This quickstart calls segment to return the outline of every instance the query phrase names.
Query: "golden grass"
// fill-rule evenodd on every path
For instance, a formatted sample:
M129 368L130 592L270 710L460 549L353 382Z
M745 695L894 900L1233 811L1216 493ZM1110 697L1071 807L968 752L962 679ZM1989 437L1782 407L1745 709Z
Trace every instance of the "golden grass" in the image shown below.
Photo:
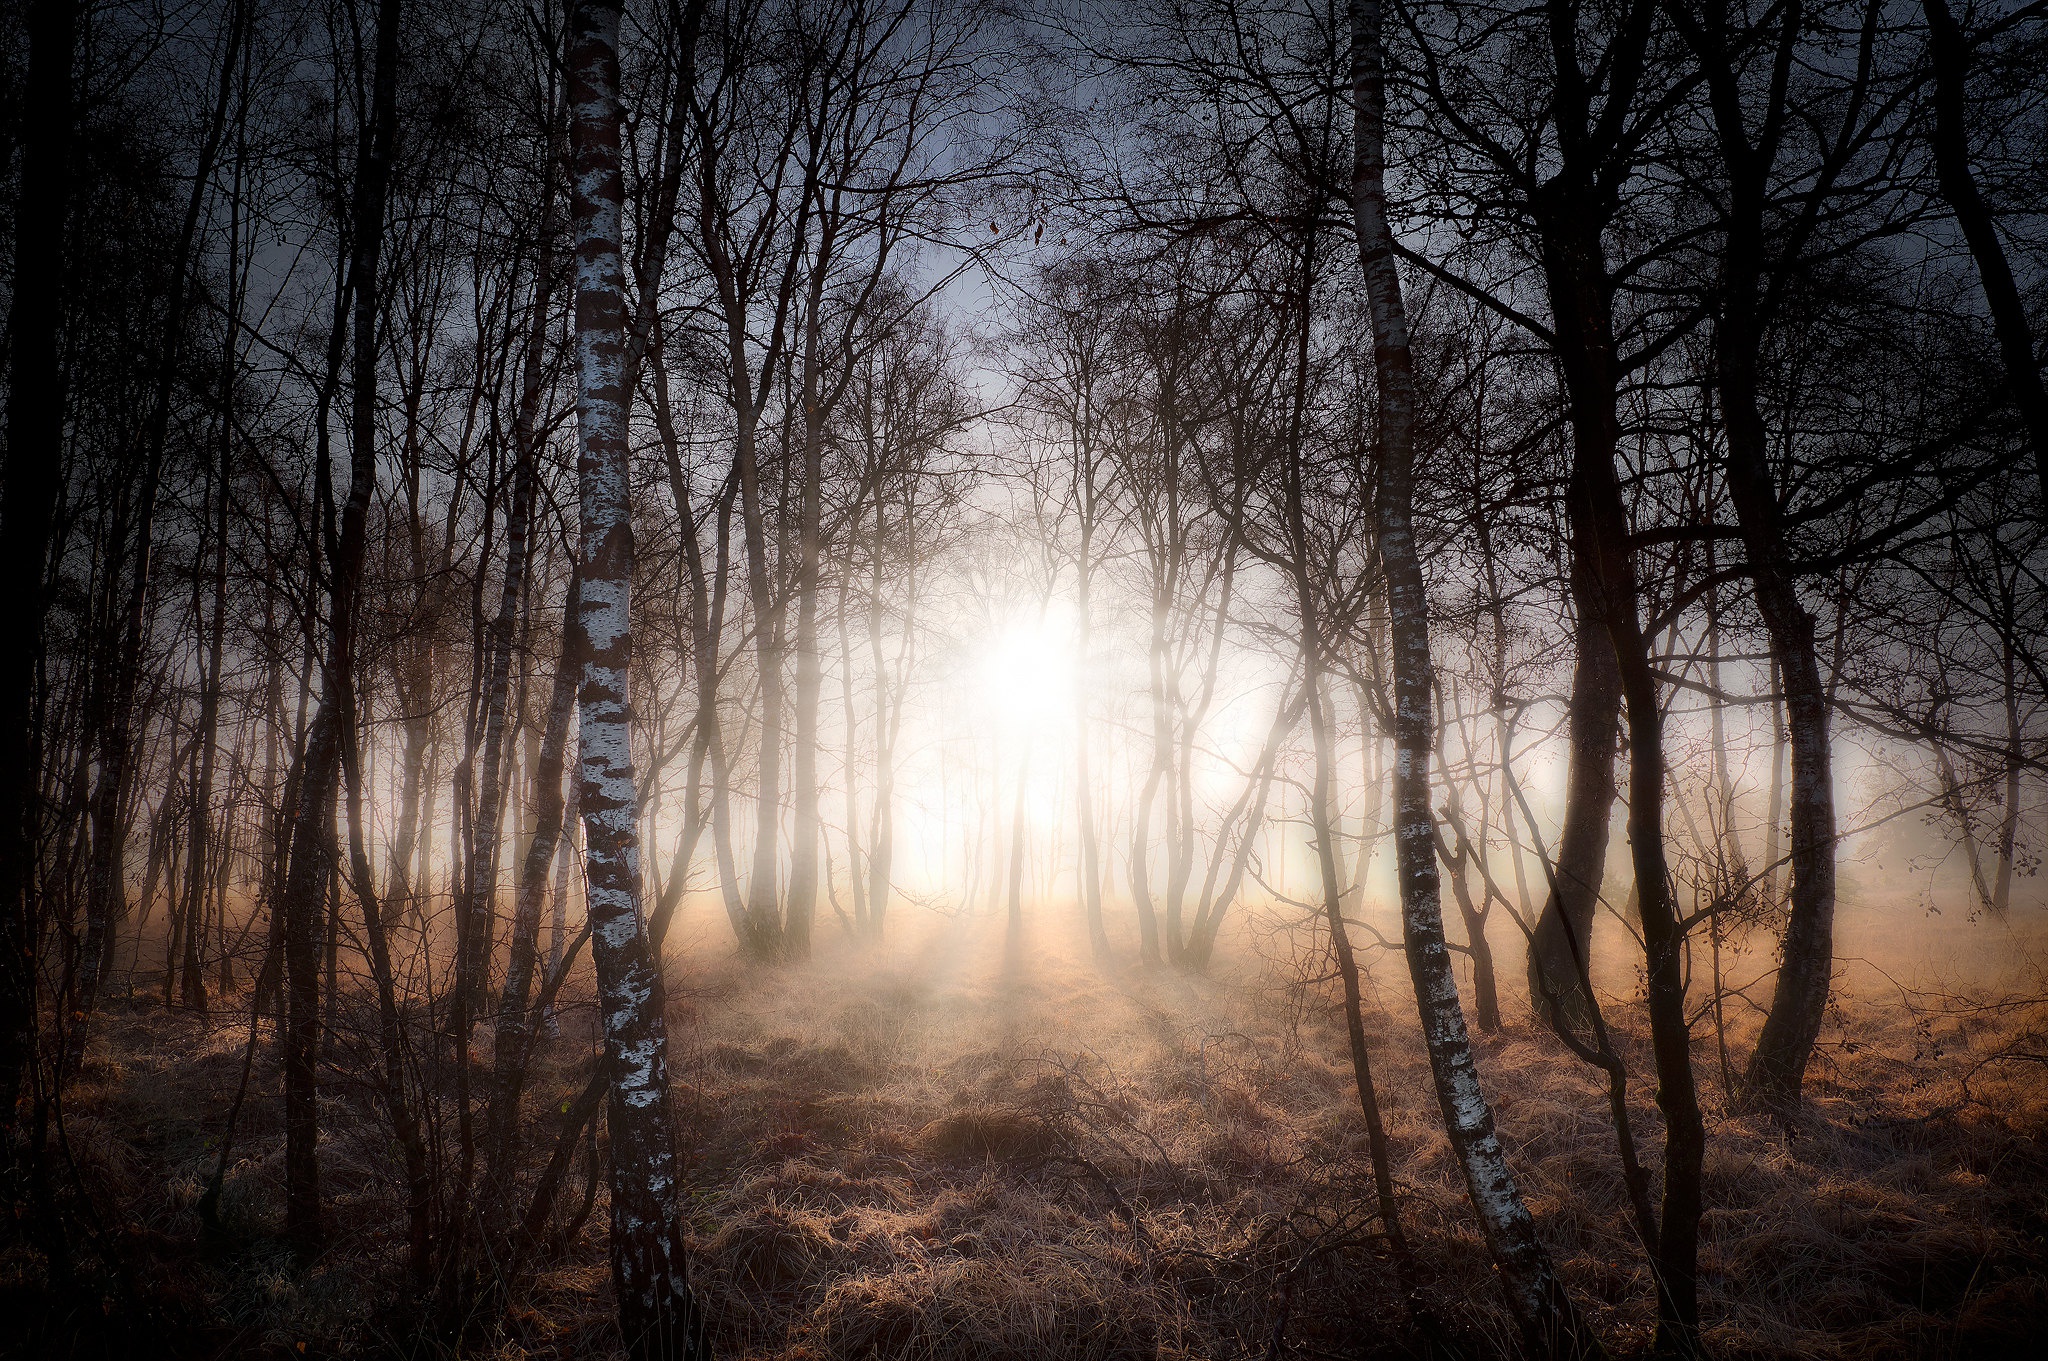
M1285 1297L1287 1356L1422 1354L1374 1224L1363 1130L1331 999L1245 962L1199 980L1164 971L1101 971L1053 940L1004 949L1001 928L968 920L876 953L832 945L806 966L747 967L712 947L672 960L674 1057L697 1286L712 1310L721 1357L782 1360L1263 1357ZM2006 1356L2025 1348L2048 1309L2048 1100L2033 1061L2048 1009L1971 996L1912 997L1852 971L1811 1084L1809 1114L1786 1130L1733 1110L1720 1087L1710 1033L1696 1052L1710 1122L1701 1288L1707 1343L1716 1357ZM221 1209L235 1246L201 1247L194 1206L240 1063L241 1028L135 1006L112 1009L67 1112L70 1145L99 1195L149 1240L136 1251L193 1338L174 1354L353 1354L447 1355L401 1325L402 1195L392 1146L368 1092L337 1083L325 1097L323 1163L337 1241L319 1267L300 1273L275 1243L282 1191L274 1072L261 1064ZM1571 1289L1617 1352L1642 1349L1654 1322L1649 1273L1629 1225L1601 1084L1512 1005L1508 1030L1479 1040L1480 1062L1524 1190ZM1378 955L1370 1031L1426 1306L1467 1355L1500 1354L1510 1334L1436 1111L1398 960ZM600 1192L599 1212L518 1299L463 1334L465 1356L599 1357L612 1348ZM532 1096L538 1141L591 1043L588 1011L572 1008ZM1661 1147L1645 1040L1622 1004L1615 1008L1644 1158L1655 1170Z

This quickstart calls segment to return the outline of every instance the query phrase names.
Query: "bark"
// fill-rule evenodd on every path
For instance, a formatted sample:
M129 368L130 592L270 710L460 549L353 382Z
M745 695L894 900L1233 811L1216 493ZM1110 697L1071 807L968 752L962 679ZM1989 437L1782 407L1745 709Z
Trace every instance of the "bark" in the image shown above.
M2005 735L2003 794L2003 816L1998 835L1996 868L1992 896L1988 906L1994 916L2004 919L2009 913L2021 799L2020 775L2025 761L2016 650L2009 632L2002 653L2003 707L2006 724Z
M432 645L422 640L405 649L394 667L397 697L404 714L398 818L389 853L385 897L387 908L414 907L415 884L411 868L420 851L424 787L432 738L431 701Z
M1781 675L1774 656L1770 666L1770 711L1772 727L1771 772L1767 795L1767 825L1764 876L1765 902L1774 914L1781 904L1780 877L1781 841L1784 818L1784 780L1788 740L1784 718Z
M538 1178L521 1227L523 1245L541 1243L561 1188L584 1131L594 1119L610 1088L610 1072L601 1063L572 1101L564 1103L562 1124L551 1157Z
M1608 630L1622 671L1629 739L1628 830L1647 965L1647 999L1658 1085L1656 1101L1667 1122L1664 1182L1655 1265L1659 1289L1658 1350L1687 1355L1698 1353L1697 1251L1702 1207L1702 1169L1705 1135L1691 1060L1686 1002L1684 936L1673 900L1665 851L1662 813L1667 775L1661 739L1662 708L1637 614L1637 587L1619 485L1610 465L1574 476L1588 505L1584 516L1593 529L1592 554L1599 565Z
M1020 938L1023 925L1022 892L1025 863L1026 835L1026 804L1032 748L1032 735L1027 731L1019 758L1015 778L1007 851L1006 901L1007 929L1012 943Z
M161 992L161 1003L167 1009L172 1006L178 978L178 963L187 928L190 899L185 890L183 873L179 866L183 849L182 844L172 844L167 847L170 861L167 881L166 906L167 917ZM184 775L183 786L188 789L195 778L194 771L189 768ZM176 803L178 790L167 791L168 802ZM196 768L196 743L191 752L192 763Z
M867 888L862 866L861 816L859 796L858 759L860 732L854 685L854 656L849 621L850 572L841 576L836 622L840 654L840 703L842 719L842 788L849 891L854 905L850 931L857 940L867 932ZM849 521L856 526L860 516L859 497L849 512Z
M1836 833L1832 786L1829 710L1815 649L1814 621L1784 577L1767 566L1755 572L1758 602L1771 631L1785 685L1791 753L1790 840L1791 904L1770 1011L1744 1076L1745 1091L1769 1108L1786 1112L1799 1104L1805 1070L1825 1014L1832 979ZM1777 512L1776 491L1763 467L1737 471L1738 456L1730 439L1730 488L1759 471L1765 476L1737 493L1738 506L1747 502L1750 513L1741 515L1750 548L1751 564L1769 564Z
M1491 523L1482 515L1476 528L1490 625L1492 702L1495 708L1494 731L1497 761L1501 775L1500 812L1516 893L1509 907L1511 916L1526 931L1530 903L1523 845L1514 810L1514 743L1518 714L1508 698L1509 675L1507 601L1499 576L1497 552ZM1532 995L1541 995L1540 990L1532 989Z
M567 923L574 867L580 862L577 829L580 824L580 811L577 805L577 782L569 779L566 790L563 822L550 905L549 977L561 975L568 940ZM551 1002L543 1009L549 1019L551 1033L559 1034Z
M393 640L391 667L403 735L397 825L389 847L385 902L388 912L402 911L415 923L422 917L415 891L425 891L431 836L433 792L438 782L432 778L435 640L429 591L436 591L425 535L426 522L421 503L424 457L420 436L420 413L427 377L426 365L420 365L404 396L405 434L402 444L405 520L418 624L411 636Z
M1628 1076L1624 1063L1614 1049L1597 998L1589 993L1591 1045L1574 1034L1570 1028L1552 1021L1552 1031L1581 1060L1602 1070L1607 1079L1610 1113L1638 1236L1646 1251L1655 1257L1659 1235L1655 1210L1650 1201L1648 1174L1639 1161L1628 1103ZM1546 876L1554 880L1555 871L1535 831L1535 820L1509 766L1504 766L1507 799L1519 810L1537 845L1537 856ZM1488 890L1506 901L1489 877Z
M1638 616L1638 594L1627 521L1613 460L1618 437L1614 400L1617 373L1608 283L1593 212L1585 211L1587 190L1562 177L1544 185L1544 263L1573 418L1575 454L1566 507L1573 534L1574 576L1591 576L1595 620L1605 629L1625 700L1630 756L1629 835L1647 956L1649 1014L1659 1083L1657 1100L1667 1119L1665 1181L1657 1262L1661 1347L1689 1352L1696 1349L1697 1307L1696 1265L1704 1134L1692 1069L1684 1004L1682 941L1670 895L1662 828L1664 780L1660 703Z
M1361 702L1360 711L1364 730L1362 743L1363 757L1364 806L1361 812L1358 850L1353 869L1353 880L1349 896L1354 905L1363 905L1371 866L1383 828L1385 782L1380 754L1381 738L1372 728Z
M1174 781L1173 763L1174 742L1169 690L1172 665L1168 652L1168 620L1179 570L1179 528L1175 487L1175 453L1170 378L1162 378L1161 417L1167 448L1163 480L1165 493L1164 523L1146 523L1150 594L1146 656L1152 751L1147 773L1136 807L1129 860L1130 887L1139 922L1141 960L1155 964L1162 959L1161 933L1150 881L1150 859L1153 811L1163 783L1171 800ZM1168 907L1171 915L1164 954L1177 963L1182 945L1177 908Z
M327 879L324 945L322 951L325 978L322 991L318 1051L321 1061L331 1064L335 1061L335 1025L340 1001L338 988L342 882L340 845L334 825L327 827L329 833L328 860L332 867Z
M1723 693L1721 660L1720 607L1718 591L1709 591L1707 601L1708 680L1717 697L1710 707L1710 739L1715 783L1714 790L1718 826L1714 830L1719 852L1719 871L1722 882L1733 894L1745 893L1751 880L1746 854L1736 823L1736 793L1725 733L1725 705L1717 698ZM1706 570L1710 576L1716 572L1716 558L1710 540L1706 554ZM1700 842L1704 851L1708 843Z
M869 833L868 886L868 928L871 939L881 939L892 894L895 839L897 752L913 665L917 563L914 551L906 556L904 608L893 667L884 648L883 617L883 581L887 536L885 469L876 468L875 526L870 568L868 627L875 699L875 736L876 782ZM907 497L903 525L914 525L914 506Z
M1149 871L1152 813L1159 786L1167 775L1166 747L1155 740L1154 753L1137 801L1128 862L1128 880L1140 930L1140 958L1143 963L1158 964L1162 956L1158 916L1153 903Z
M749 591L756 641L758 679L761 687L761 731L759 740L754 847L747 894L748 931L744 944L759 958L779 957L783 946L778 895L780 769L783 716L783 652L779 614L773 598L765 545L767 531L752 437L747 438L740 458L743 535L747 551Z
M1615 20L1613 38L1590 77L1579 65L1577 13L1563 4L1547 10L1562 161L1555 174L1533 187L1528 200L1538 230L1573 434L1573 486L1566 490L1567 521L1573 544L1570 578L1578 654L1569 715L1572 745L1565 826L1558 846L1560 871L1532 946L1531 994L1540 1016L1553 1010L1576 1025L1590 1008L1590 997L1572 995L1572 943L1589 960L1591 923L1598 900L1614 794L1613 762L1622 702L1618 665L1603 613L1602 587L1585 550L1591 543L1578 482L1586 468L1612 469L1618 452L1613 322L1601 233L1617 211L1623 118L1642 74L1655 5L1648 0L1633 0ZM1592 107L1596 85L1605 82L1605 107L1595 123ZM1566 1006L1553 1008L1551 996L1572 998Z
M680 195L696 83L697 49L704 9L701 0L690 0L675 11L677 68L652 209L636 265L639 284L637 324L630 339L626 372L629 391L636 388L642 362L653 375L654 417L675 505L689 595L689 623L697 702L684 831L676 853L671 885L649 926L657 952L707 820L700 796L701 770L708 759L711 772L709 817L723 901L736 938L746 945L751 933L732 848L729 763L717 704L731 505L737 490L735 469L717 500L716 580L707 577L690 488L669 394L669 380L659 301Z
M734 447L761 705L753 858L746 898L746 928L741 947L758 958L779 957L783 947L778 885L785 637L768 559L768 528L759 454L759 420L784 362L785 321L790 310L797 263L807 239L814 186L807 177L797 208L789 265L782 275L768 349L761 361L758 383L748 351L751 273L741 267L756 262L731 256L723 229L727 210L719 177L721 148L707 117L699 112L699 229L725 327L727 379L735 415Z
M1317 862L1321 904L1342 989L1347 1044L1368 1141L1378 1215L1406 1291L1414 1290L1414 1264L1401 1222L1393 1184L1390 1147L1378 1100L1364 1025L1361 978L1343 914L1344 876L1336 845L1337 830L1332 805L1332 774L1336 756L1330 732L1319 655L1321 648L1305 561L1296 557L1297 604L1301 608L1303 684L1315 756L1310 812ZM1305 549L1305 536L1300 534L1299 473L1290 475L1291 518L1295 521L1296 553Z
M1437 1095L1450 1141L1516 1321L1532 1350L1546 1355L1588 1355L1600 1350L1567 1298L1509 1169L1474 1062L1443 930L1429 792L1432 725L1432 669L1425 589L1412 521L1416 417L1415 381L1385 190L1385 53L1378 0L1350 0L1354 159L1349 193L1372 321L1380 439L1377 518L1379 554L1386 579L1394 709L1393 823L1406 953Z
M745 943L750 932L732 847L730 804L730 771L718 704L724 569L727 552L730 494L722 494L717 507L719 528L717 589L707 578L687 476L681 460L680 440L670 413L666 364L658 344L650 348L649 359L655 387L655 420L662 441L688 581L692 663L695 677L697 741L711 765L710 820L722 899L735 939ZM694 804L689 814L693 820L699 816Z
M867 928L872 937L879 939L888 904L894 845L894 731L889 674L884 651L882 625L884 558L886 539L885 471L876 468L874 531L870 556L867 627L873 681L875 718L875 782L868 842Z
M1617 371L1609 283L1597 225L1602 218L1589 189L1562 175L1541 189L1544 265L1574 426L1574 461L1566 505L1573 536L1574 575L1591 579L1595 620L1605 629L1623 689L1630 754L1628 829L1647 956L1649 1013L1658 1079L1657 1101L1666 1118L1665 1182L1657 1260L1660 1347L1688 1352L1697 1349L1697 1249L1704 1133L1692 1070L1684 1000L1682 939L1672 902L1663 842L1662 811L1665 784L1659 695L1637 613L1639 597L1625 508L1615 468Z
M1222 645L1229 630L1239 542L1233 534L1226 545L1213 632L1197 699L1182 711L1178 758L1178 818L1170 868L1165 928L1170 961L1186 968L1190 933L1184 921L1184 906L1198 856L1198 827L1194 796L1197 738L1217 692Z
M580 809L585 831L588 908L606 1057L612 1076L607 1112L612 1154L610 1259L621 1328L629 1355L637 1358L708 1357L707 1320L689 1290L668 1079L663 980L641 919L637 779L632 762L628 681L631 655L630 591L635 554L629 497L624 269L621 248L623 191L618 46L620 7L616 0L579 0L571 14L568 68L576 258L576 335L582 590L575 630L583 664L579 693Z

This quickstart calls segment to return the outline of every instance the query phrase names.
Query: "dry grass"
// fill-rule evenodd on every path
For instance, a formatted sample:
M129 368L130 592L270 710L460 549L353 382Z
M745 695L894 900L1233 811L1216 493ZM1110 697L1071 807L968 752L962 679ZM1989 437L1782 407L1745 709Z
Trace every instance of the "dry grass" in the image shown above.
M1206 980L1135 971L1106 974L1047 941L1005 952L1000 927L949 922L878 957L834 949L805 967L748 968L711 946L677 961L672 1015L697 1286L714 1312L720 1356L780 1360L1263 1357L1285 1298L1287 1355L1381 1356L1426 1353L1374 1235L1364 1141L1341 1035L1325 1002L1256 969ZM2037 1080L2043 1008L1902 995L1852 971L1801 1123L1787 1131L1728 1109L1708 1037L1697 1053L1710 1114L1702 1307L1716 1357L2012 1356L2048 1311L2048 1100ZM222 1206L232 1245L202 1246L194 1206L241 1060L241 1029L117 1004L68 1109L68 1143L162 1305L162 1352L204 1355L447 1354L403 1328L397 1163L369 1094L338 1086L329 1093L322 1158L337 1242L321 1266L300 1273L275 1243L282 1194L275 1075L261 1066ZM1602 1088L1550 1038L1513 1025L1480 1041L1482 1069L1530 1203L1574 1293L1618 1352L1640 1350L1654 1322L1648 1270L1629 1229ZM1373 1034L1409 1233L1440 1334L1468 1356L1501 1353L1509 1332L1436 1113L1397 960L1379 956ZM464 1354L510 1358L602 1356L613 1348L600 1207L588 1226L516 1302L468 1332ZM573 1059L588 1046L587 1017L576 1012L534 1095L536 1130L575 1082ZM1654 1168L1662 1138L1647 1081L1638 1081L1635 1107L1644 1154ZM1647 1046L1623 1024L1631 1071L1648 1074Z

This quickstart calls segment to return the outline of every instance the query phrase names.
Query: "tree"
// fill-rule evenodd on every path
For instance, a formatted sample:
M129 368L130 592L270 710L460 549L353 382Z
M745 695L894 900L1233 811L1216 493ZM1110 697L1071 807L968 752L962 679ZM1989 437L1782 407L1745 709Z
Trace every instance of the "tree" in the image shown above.
M19 1099L33 1059L37 1029L37 974L42 915L36 883L35 849L38 827L37 676L46 606L43 584L62 472L64 426L59 337L63 309L64 239L73 131L73 63L78 7L69 0L36 0L28 12L29 65L9 331L8 447L4 471L0 471L0 545L11 581L0 626L12 641L0 666L0 1135L12 1151Z
M368 118L359 132L350 228L351 253L329 344L331 372L338 367L343 329L341 295L353 302L354 384L351 407L349 488L328 553L329 594L321 699L298 761L296 809L281 900L287 997L284 1032L287 1215L291 1240L302 1258L311 1258L323 1242L318 1166L317 1068L320 1026L319 936L336 864L335 823L343 744L353 738L342 727L353 723L358 599L367 546L369 506L376 486L377 434L378 273L396 120L399 2L380 0ZM318 475L323 502L333 494L322 419Z
M2021 417L2033 455L2042 498L2048 503L2048 389L2044 389L2034 333L1991 209L1972 170L1967 119L1967 84L1973 42L1944 0L1922 0L1929 33L1928 51L1933 82L1933 120L1929 135L1939 191L1957 221L1978 271L1980 285L1990 310L2012 400Z
M1377 0L1350 0L1350 90L1353 114L1351 206L1371 318L1379 436L1377 495L1378 554L1386 577L1393 699L1395 754L1393 823L1402 906L1404 943L1441 1113L1516 1321L1538 1354L1576 1356L1600 1353L1558 1281L1506 1161L1472 1055L1443 929L1429 776L1433 733L1432 669L1427 602L1414 533L1415 379L1386 194L1385 86L1388 67Z
M589 916L610 1087L606 1116L611 1135L611 1266L621 1328L630 1355L650 1361L708 1357L707 1318L690 1292L669 1092L665 988L642 916L637 783L631 749L629 679L633 635L630 609L634 553L628 469L625 280L621 243L623 202L618 41L621 6L614 0L579 0L571 16L567 63L576 277L577 410L581 588L572 642L583 663L578 697L579 807L585 831Z

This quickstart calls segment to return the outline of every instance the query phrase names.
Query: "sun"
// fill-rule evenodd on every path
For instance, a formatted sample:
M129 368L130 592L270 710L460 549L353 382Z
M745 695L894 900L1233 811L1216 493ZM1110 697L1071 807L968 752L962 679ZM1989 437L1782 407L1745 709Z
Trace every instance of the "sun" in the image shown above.
M1071 622L1059 611L1051 609L1001 621L989 634L977 666L980 695L991 719L1012 731L1040 725L1071 706L1076 673Z

